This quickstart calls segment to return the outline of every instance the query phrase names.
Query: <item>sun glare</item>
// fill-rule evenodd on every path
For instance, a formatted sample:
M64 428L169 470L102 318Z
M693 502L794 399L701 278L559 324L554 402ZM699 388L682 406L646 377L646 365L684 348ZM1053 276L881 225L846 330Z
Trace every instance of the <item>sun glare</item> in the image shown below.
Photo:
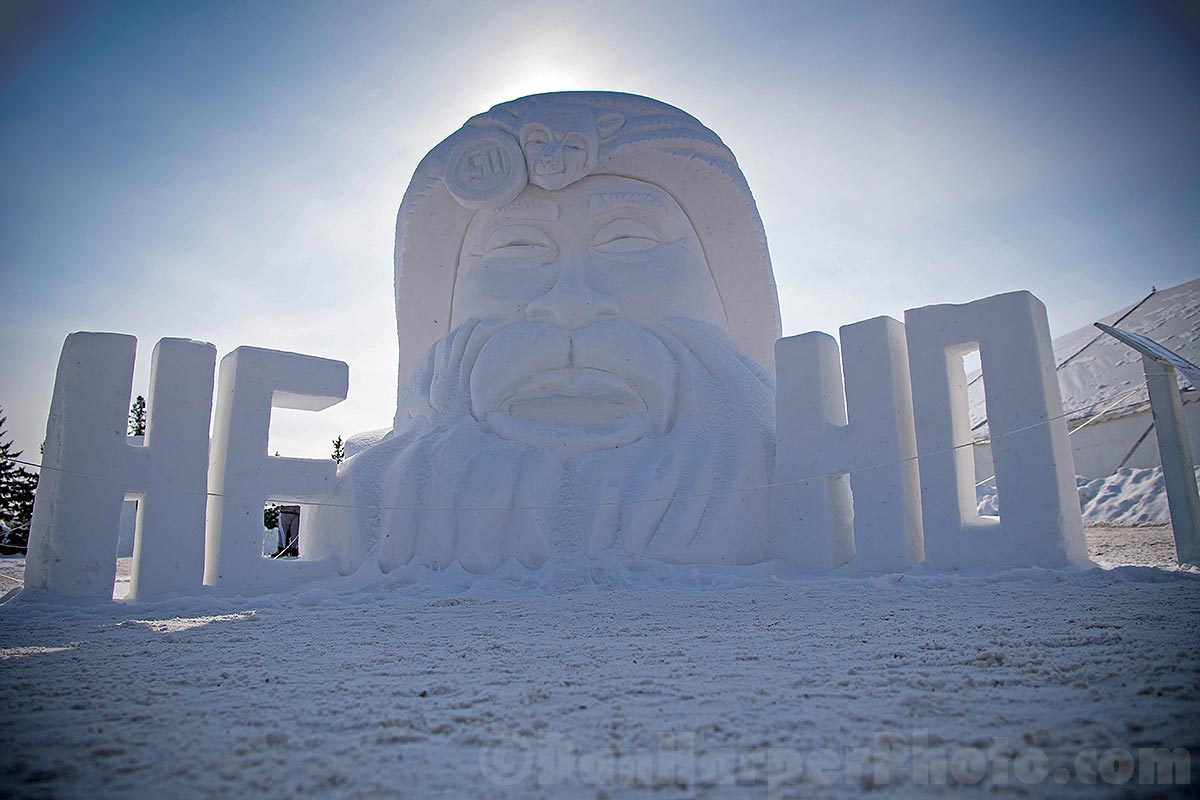
M502 101L537 93L601 88L600 76L605 72L593 54L579 52L582 40L560 34L552 38L547 38L521 53L516 53L492 73L492 79L481 83L479 90L480 107L488 107Z

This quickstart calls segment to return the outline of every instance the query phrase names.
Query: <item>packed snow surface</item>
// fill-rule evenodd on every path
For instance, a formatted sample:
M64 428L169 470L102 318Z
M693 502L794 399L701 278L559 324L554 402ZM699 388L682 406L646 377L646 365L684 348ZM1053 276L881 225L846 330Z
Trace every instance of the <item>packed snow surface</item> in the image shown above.
M1072 571L1024 570L979 575L912 572L863 577L772 574L765 566L728 571L606 561L590 569L532 572L512 565L484 578L454 568L437 573L402 568L352 589L250 599L220 596L128 606L68 607L24 600L1 610L0 795L91 797L329 796L334 797L875 797L882 785L898 796L990 792L1003 796L1083 797L1113 789L1097 772L1100 754L1152 752L1153 747L1188 748L1191 763L1177 779L1199 780L1200 574L1175 568L1134 566ZM1089 530L1092 555L1102 564L1168 564L1172 557L1169 528ZM1108 767L1103 773L1135 796L1192 795L1192 785L1145 785Z

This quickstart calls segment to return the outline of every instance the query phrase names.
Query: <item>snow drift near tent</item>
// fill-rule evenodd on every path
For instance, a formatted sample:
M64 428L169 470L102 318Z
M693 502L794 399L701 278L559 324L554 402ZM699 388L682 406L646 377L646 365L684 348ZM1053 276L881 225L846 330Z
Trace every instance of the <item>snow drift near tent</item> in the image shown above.
M1084 523L1089 526L1150 526L1167 525L1171 523L1162 469L1156 467L1145 469L1122 469L1112 475L1101 478L1076 477ZM996 515L1000 513L995 485L985 484L977 488L978 511L979 515ZM1200 479L1200 467L1197 474Z

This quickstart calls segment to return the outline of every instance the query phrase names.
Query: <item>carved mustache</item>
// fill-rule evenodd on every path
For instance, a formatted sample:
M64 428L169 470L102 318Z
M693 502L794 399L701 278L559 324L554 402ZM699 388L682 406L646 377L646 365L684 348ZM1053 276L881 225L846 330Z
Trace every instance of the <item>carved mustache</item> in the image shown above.
M552 154L544 152L537 161L535 166L535 170L538 174L547 175L552 175L561 173L564 169L564 160L560 151Z
M561 382L564 376L594 370L602 374L579 382L578 392L604 391L612 376L643 401L656 431L662 432L669 428L675 405L675 378L678 368L675 358L659 338L648 330L626 320L616 318L599 320L584 328L569 332L549 322L525 321L511 324L494 332L480 350L470 373L471 411L477 419L483 420L489 412L500 409L540 375L555 372L555 380Z

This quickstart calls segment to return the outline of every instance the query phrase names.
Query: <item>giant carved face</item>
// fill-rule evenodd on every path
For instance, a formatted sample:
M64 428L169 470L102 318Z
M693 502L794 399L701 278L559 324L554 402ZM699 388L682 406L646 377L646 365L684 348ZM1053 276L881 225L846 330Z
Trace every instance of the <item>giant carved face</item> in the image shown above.
M392 429L348 459L339 471L338 506L322 507L307 539L311 553L335 552L345 573L374 553L383 572L413 561L440 568L457 561L474 573L494 569L513 557L526 566L598 556L610 550L677 563L755 563L769 556L767 501L767 486L774 452L774 384L769 373L779 329L778 306L761 219L735 159L718 137L690 115L652 99L614 93L572 92L520 98L477 116L427 154L413 176L397 217L395 280L400 357L397 408Z
M651 331L665 319L682 316L728 330L720 298L692 224L672 196L652 184L625 177L591 176L555 192L529 185L511 204L478 212L469 226L461 253L453 299L452 328L471 318L514 323L491 336L470 377L472 413L485 427L504 438L555 447L565 454L618 446L667 431L676 412L676 365L669 351Z

